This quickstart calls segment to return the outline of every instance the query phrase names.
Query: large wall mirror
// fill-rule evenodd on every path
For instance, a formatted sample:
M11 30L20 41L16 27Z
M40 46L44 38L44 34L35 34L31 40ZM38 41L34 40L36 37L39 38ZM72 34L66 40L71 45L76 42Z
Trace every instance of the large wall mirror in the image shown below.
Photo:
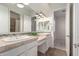
M12 11L10 11L10 32L20 32L20 15L19 14Z

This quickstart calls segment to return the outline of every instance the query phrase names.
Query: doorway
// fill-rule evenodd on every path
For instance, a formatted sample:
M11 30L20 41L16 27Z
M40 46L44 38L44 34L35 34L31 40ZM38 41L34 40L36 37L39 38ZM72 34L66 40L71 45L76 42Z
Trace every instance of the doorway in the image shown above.
M57 10L59 11L55 11L54 14L55 26L54 38L55 37L54 43L54 47L58 49L65 50L66 48L66 43L65 40L66 42L65 35L66 31L65 33L65 25L66 27L65 22L66 19L65 18L66 10Z

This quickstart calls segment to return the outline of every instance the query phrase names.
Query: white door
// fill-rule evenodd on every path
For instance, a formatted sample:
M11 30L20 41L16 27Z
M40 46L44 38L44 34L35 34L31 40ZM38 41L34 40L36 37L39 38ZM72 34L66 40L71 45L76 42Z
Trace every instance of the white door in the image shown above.
M66 42L66 51L68 57L70 53L70 4L67 4L66 7L66 36L65 34Z
M79 3L74 3L73 6L73 55L75 56L79 56Z

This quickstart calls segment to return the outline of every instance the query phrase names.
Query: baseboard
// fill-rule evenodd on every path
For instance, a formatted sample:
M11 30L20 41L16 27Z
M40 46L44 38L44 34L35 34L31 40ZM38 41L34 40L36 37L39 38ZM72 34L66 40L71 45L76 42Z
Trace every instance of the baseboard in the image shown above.
M66 51L66 49L64 47L63 49L55 46L54 48L55 48Z

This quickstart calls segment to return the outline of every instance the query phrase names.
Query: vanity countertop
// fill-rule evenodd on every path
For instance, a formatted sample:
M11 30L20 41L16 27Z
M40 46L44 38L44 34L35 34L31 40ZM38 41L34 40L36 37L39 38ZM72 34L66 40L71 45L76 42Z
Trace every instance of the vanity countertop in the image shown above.
M49 33L39 33L38 36L38 41L37 39L38 42L43 40L49 35L51 34Z
M20 46L26 44L30 43L34 41L38 41L38 42L43 40L51 33L40 33L36 36L30 36L29 38L25 39L26 38L14 41L6 41L0 38L0 53L4 52L9 50ZM6 37L5 36L5 38L6 38Z

